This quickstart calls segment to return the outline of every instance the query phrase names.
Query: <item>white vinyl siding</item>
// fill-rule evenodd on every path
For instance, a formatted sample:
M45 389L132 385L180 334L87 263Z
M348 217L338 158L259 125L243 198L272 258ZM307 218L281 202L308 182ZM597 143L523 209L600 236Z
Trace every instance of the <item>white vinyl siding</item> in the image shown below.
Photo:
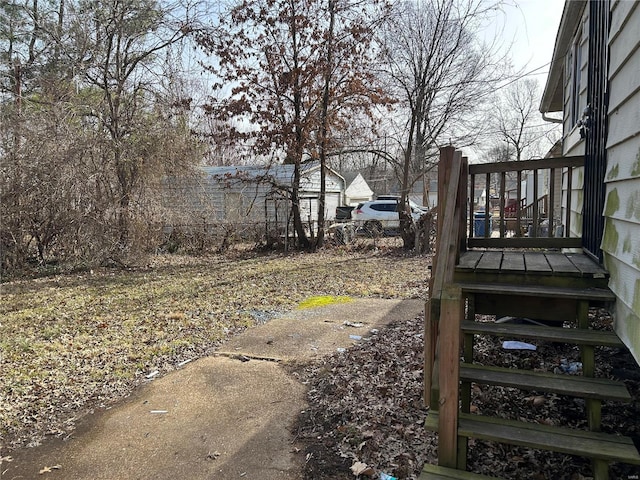
M609 81L609 135L607 140L608 163L606 177L605 231L602 246L605 265L611 274L610 287L616 295L615 318L615 330L631 351L638 362L640 362L640 240L640 159L640 34L640 8L638 2L619 1L611 3L611 28L609 40L610 58Z

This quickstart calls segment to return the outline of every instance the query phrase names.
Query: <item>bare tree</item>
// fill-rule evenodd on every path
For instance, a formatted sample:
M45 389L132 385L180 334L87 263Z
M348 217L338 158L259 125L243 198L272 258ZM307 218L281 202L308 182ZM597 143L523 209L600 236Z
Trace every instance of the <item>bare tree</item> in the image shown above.
M187 26L167 24L168 13L161 10L156 2L151 0L130 0L91 4L84 14L79 16L79 20L93 26L92 30L87 32L88 52L91 56L91 63L84 76L88 83L98 88L102 96L101 103L95 115L100 128L105 130L109 139L109 150L104 157L105 167L113 171L117 182L117 187L112 193L117 196L117 209L114 213L118 227L120 249L129 247L129 234L133 197L140 184L149 155L141 155L137 148L141 144L130 142L145 124L139 123L146 107L144 99L152 89L153 77L152 63L155 56L183 37Z
M498 146L494 153L501 153L500 157L494 160L502 160L506 151L509 160L514 160L518 161L539 156L553 144L547 141L547 136L554 127L550 125L543 125L537 108L540 94L537 80L525 78L515 82L499 92L492 107L489 125L493 134L498 137L502 147Z
M499 3L479 0L435 0L428 2L403 2L396 4L395 13L389 17L381 40L390 87L398 99L397 124L399 147L397 164L401 173L401 199L405 206L411 185L433 166L433 160L440 146L452 142L459 145L468 143L479 131L480 123L474 125L471 119L476 119L475 110L499 78L500 65L493 46L481 43L476 36L477 27ZM415 237L409 212L401 212L401 228L405 247L412 247Z
M509 161L513 159L513 149L507 144L501 142L491 147L483 156L483 160L488 163L493 162L502 162Z

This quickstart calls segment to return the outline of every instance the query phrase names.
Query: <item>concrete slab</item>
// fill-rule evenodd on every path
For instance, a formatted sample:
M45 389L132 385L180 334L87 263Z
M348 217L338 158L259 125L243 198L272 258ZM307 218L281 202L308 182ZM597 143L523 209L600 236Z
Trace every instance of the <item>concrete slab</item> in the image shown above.
M219 353L228 355L241 354L250 357L259 357L283 360L306 360L335 352L339 348L345 348L359 341L350 336L368 337L372 329L378 329L394 321L414 318L424 311L424 300L357 299L350 302L335 304L319 308L296 310L269 322L251 329L225 343Z
M247 331L228 342L219 354L193 362L136 390L128 399L110 410L85 417L70 440L52 439L39 447L12 452L14 461L2 464L1 480L34 479L96 480L233 479L278 480L300 479L304 458L296 450L290 430L297 416L306 406L305 387L288 374L279 361L260 361L255 358L303 361L350 346L354 341L349 335L366 336L373 329L394 321L413 318L423 311L423 301L364 299L310 310L299 310ZM41 469L57 465L61 468L39 475ZM234 358L241 354L253 359L245 362ZM348 326L343 322L362 323L361 327Z

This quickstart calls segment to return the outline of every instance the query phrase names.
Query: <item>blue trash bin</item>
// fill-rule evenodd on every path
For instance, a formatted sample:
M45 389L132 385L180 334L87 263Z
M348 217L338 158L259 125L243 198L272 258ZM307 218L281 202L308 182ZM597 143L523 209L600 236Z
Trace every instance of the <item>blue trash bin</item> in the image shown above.
M479 211L474 214L474 237L485 237L485 220L488 216L489 220L489 233L492 229L492 219L490 214L483 211Z

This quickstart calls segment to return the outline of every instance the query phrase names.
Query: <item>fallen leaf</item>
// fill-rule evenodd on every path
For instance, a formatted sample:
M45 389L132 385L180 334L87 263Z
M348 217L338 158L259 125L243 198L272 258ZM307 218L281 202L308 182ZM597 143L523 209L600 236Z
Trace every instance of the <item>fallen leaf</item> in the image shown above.
M373 476L375 472L374 472L373 468L370 467L366 464L362 462L357 461L350 467L352 472L356 476L362 475Z
M346 326L357 328L360 328L364 326L364 323L359 322L355 322L345 321L342 323Z
M534 407L538 407L542 405L546 402L546 400L544 396L535 396L532 402Z
M56 465L49 467L47 466L43 467L39 472L39 474L50 473L53 471L51 470L58 470L62 468L62 466L60 465Z
M216 451L212 453L211 452L208 454L206 458L210 460L214 460L218 458L218 457L222 454L217 451Z

